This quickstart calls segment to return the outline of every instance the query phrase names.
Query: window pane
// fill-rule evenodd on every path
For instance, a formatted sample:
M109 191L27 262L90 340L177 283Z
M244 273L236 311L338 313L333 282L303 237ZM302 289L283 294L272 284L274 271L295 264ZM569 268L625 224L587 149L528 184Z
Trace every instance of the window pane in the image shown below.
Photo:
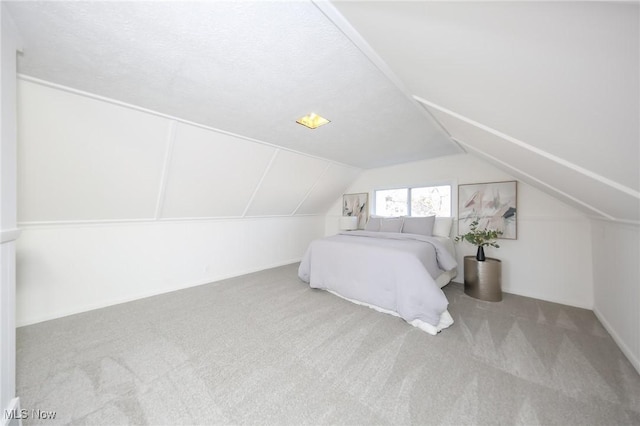
M451 187L448 185L444 186L440 186L417 188L411 189L411 215L424 217L432 215L449 217L451 214Z
M407 215L408 197L408 190L406 189L380 190L376 191L375 195L376 207L375 211L377 215L388 216L400 216Z

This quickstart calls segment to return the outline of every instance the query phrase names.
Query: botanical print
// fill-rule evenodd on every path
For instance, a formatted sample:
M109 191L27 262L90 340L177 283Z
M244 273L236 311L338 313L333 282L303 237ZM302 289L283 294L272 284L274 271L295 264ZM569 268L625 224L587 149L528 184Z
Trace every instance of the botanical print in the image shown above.
M368 198L368 193L360 193L356 194L343 194L343 216L358 216L358 225L357 229L364 229L367 222L369 213Z
M458 235L467 233L472 222L477 219L479 229L489 229L503 232L500 238L507 239L517 239L517 208L516 204L517 198L516 180L507 182L500 182L476 184L459 185L458 190Z

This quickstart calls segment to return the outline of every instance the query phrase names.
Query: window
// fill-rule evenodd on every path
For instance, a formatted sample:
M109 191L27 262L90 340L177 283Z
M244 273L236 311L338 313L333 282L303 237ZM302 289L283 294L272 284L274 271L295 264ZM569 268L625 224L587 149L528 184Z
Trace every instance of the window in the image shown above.
M447 217L451 217L451 185L443 185L439 186L433 186L409 188L402 188L383 190L376 190L374 194L375 200L375 214L382 216L416 216L421 217L433 215Z
M404 216L408 215L408 188L403 189L381 190L375 191L375 211L377 215L386 216Z

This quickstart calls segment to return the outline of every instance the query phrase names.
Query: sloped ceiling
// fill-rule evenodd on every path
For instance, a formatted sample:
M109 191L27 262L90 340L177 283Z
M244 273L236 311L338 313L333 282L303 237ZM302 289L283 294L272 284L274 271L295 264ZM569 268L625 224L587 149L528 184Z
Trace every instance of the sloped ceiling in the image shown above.
M333 4L414 96L466 150L504 169L509 173L597 217L636 223L640 222L640 5L636 2L412 2L392 1L352 2L340 1Z
M161 135L127 133L125 138L144 145L146 138L174 140L173 152L163 159L139 158L171 174L149 179L166 192L136 198L127 216L165 218L275 214L320 212L353 171L331 161L367 168L460 152L454 142L518 178L596 217L635 223L640 222L640 7L637 2L442 2L365 1L349 2L245 2L5 2L23 37L25 49L19 60L19 71L24 75L143 107L176 118L170 129L148 125ZM245 170L241 160L250 156L247 174L238 174L241 191L233 191L234 206L201 201L213 192L223 194L226 188L214 182L229 173L214 174L213 170ZM312 132L293 122L301 115L312 111L326 115L333 122ZM104 169L105 176L92 176L94 186L109 181L115 198L135 192ZM253 139L267 144L244 152L229 140ZM306 160L312 163L295 185L288 181L288 170L301 170ZM45 187L56 179L75 179L62 168L40 183ZM291 159L299 153L278 150L278 146L324 158ZM219 147L230 147L228 161L215 157ZM200 125L223 131L216 135L202 134ZM117 167L120 158L107 152L102 156ZM85 214L89 217L107 213L111 205ZM77 195L92 192L75 181ZM68 154L80 154L85 147L78 143ZM249 190L254 183L269 193ZM64 207L52 202L50 213ZM32 145L45 144L50 133ZM204 177L212 182L198 186ZM43 205L30 211L44 211ZM138 185L147 185L141 176Z
M24 52L19 58L19 72L27 76L124 102L191 122L357 167L368 168L461 152L459 148L424 109L407 94L403 92L311 1L121 2L117 1L91 2L18 2L4 1L24 41ZM311 111L326 116L332 123L315 130L308 130L294 121Z
M45 225L67 223L117 222L308 215L322 215L358 174L359 169L170 119L86 96L20 79L18 89L20 93L18 108L18 217L21 225Z

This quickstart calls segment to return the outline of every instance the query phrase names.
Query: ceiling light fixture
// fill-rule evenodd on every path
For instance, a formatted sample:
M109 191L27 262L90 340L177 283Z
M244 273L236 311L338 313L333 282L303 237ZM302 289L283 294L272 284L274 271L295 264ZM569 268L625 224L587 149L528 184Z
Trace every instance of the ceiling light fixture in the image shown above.
M330 122L330 121L314 113L311 113L295 121L298 123L311 129L314 129Z

